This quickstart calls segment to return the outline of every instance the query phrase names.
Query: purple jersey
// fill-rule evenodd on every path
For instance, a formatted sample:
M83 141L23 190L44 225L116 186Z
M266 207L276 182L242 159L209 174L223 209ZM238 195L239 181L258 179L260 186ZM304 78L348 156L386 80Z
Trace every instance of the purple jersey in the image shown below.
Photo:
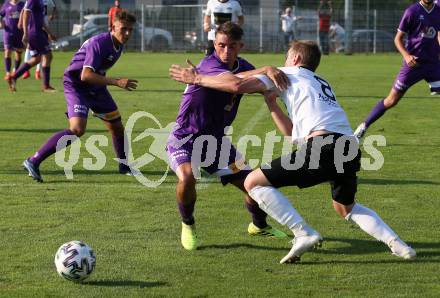
M440 52L440 48L437 36L440 29L440 7L436 5L429 11L418 2L417 2L406 9L399 26L398 30L407 34L408 41L406 48L411 55L418 57L417 61L422 63L427 62L429 63L438 61L438 56Z
M22 10L24 6L24 2L19 2L15 4L12 4L8 1L3 4L3 5L0 11L0 15L3 19L4 20L5 28L4 26L5 33L12 35L22 35L22 31L18 29L18 23L20 15L20 13Z
M28 25L28 29L29 35L37 34L43 31L45 7L42 0L27 0L25 4L24 9L31 12L31 17L29 18Z
M233 94L195 85L188 85L184 92L176 122L178 124L173 133L176 137L181 138L192 133L196 137L200 135L212 135L215 137L222 137L224 134L224 128L231 125L236 116L242 94ZM204 58L197 67L198 72L205 75L210 75L215 76L227 72L237 73L254 69L253 65L243 59L238 58L233 70L229 69L227 64L223 63L214 53Z
M70 64L64 72L64 82L75 88L86 90L93 90L102 89L102 86L92 86L81 81L80 77L83 67L90 67L96 74L105 75L107 70L111 68L116 62L119 59L123 49L122 44L117 50L114 44L111 34L112 33L106 32L97 35L87 40L75 54Z

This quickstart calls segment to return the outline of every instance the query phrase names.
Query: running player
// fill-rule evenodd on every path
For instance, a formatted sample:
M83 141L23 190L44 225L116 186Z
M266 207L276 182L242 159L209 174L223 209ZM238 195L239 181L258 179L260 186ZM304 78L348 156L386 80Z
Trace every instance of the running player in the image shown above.
M369 126L381 117L389 109L397 105L408 89L419 81L424 80L428 82L432 95L440 95L440 63L439 59L440 49L440 7L431 0L420 0L407 8L401 20L395 39L395 45L403 57L403 63L399 73L389 94L386 98L380 100L361 124L357 128L354 133L356 137L361 138L365 133Z
M15 65L14 70L17 70L21 62L21 58L22 52L24 48L22 41L23 32L18 28L19 17L22 10L24 6L24 2L19 1L15 0L11 0L4 3L0 10L0 28L4 28L4 34L3 38L4 44L4 57L5 71L6 71L4 79L8 82L11 75L11 70L12 66L11 59L12 52L15 52ZM15 91L14 88L10 87L10 91Z
M45 21L46 26L49 26L49 22L50 22L56 17L57 11L56 5L54 0L43 0ZM36 66L35 73L35 79L40 80L41 78L41 62ZM32 54L28 47L25 52L25 57L24 62L28 62L32 57L33 53ZM29 71L27 71L23 74L22 78L25 79L29 77L30 75ZM50 13L49 15L49 11L50 9Z
M24 7L22 16L23 38L23 42L33 53L32 58L27 62L21 64L15 74L10 76L9 83L10 88L15 88L17 78L19 78L28 70L42 61L43 80L42 89L43 92L55 92L54 88L50 86L50 66L52 59L52 54L49 43L49 39L56 39L44 21L44 13L45 9L41 0L27 0Z
M111 32L102 33L87 40L76 53L64 74L64 91L67 104L67 115L69 119L69 128L54 134L34 155L23 162L24 167L32 178L39 182L43 182L39 168L40 164L48 157L56 152L58 142L62 137L75 135L79 137L85 133L89 108L93 111L95 116L103 121L112 136L114 150L118 158L123 161L127 162L124 128L118 108L106 86L111 85L130 91L136 89L138 81L125 78L115 79L117 78L106 77L106 71L112 67L120 57L123 50L123 46L129 39L133 31L133 26L136 21L135 17L127 12L123 11L116 15ZM127 163L119 163L119 173L131 175L132 173Z

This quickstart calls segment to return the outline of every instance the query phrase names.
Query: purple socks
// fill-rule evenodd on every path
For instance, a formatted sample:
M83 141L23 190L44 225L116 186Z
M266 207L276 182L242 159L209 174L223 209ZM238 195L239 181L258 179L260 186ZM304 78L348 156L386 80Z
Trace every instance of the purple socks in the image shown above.
M44 87L49 87L50 85L50 66L46 66L48 67L42 67L43 77L44 82L43 80Z
M245 204L248 210L251 214L254 225L261 229L267 227L268 225L266 221L267 214L262 210L261 210L256 202L252 200L252 203L250 203L246 200L245 199Z
M45 160L48 157L56 152L57 143L63 136L67 136L74 135L73 132L68 129L64 130L56 133L46 141L46 143L29 159L37 166L39 166L41 162ZM68 145L70 144L69 142Z
M378 102L377 103L376 105L371 111L364 121L364 122L367 128L368 127L383 115L386 111L386 109L384 105L384 99L383 99Z
M193 215L195 204L196 201L194 200L195 201L188 203L190 204L184 204L180 202L177 203L178 207L182 220L182 222L186 224L187 225L193 225L195 222Z
M15 79L19 78L27 71L32 67L27 63L26 62L22 64L21 64L17 70L16 71L14 77Z
M16 72L17 69L18 70L19 67L21 63L21 56L19 56L18 60L15 60L14 68Z
M114 134L112 134L112 139L114 150L116 154L117 158L121 159L122 160L127 160L125 149L125 139L124 134L121 136Z
M11 58L4 58L5 71L8 73L11 71Z

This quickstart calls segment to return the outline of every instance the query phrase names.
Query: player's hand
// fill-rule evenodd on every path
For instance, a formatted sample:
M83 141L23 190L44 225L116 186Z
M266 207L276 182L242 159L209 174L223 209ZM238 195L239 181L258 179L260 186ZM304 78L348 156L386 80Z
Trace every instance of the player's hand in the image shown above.
M27 34L23 34L22 41L23 45L26 47L27 47L29 42L29 38Z
M409 55L404 57L406 63L410 68L417 67L418 65L417 61L417 57L412 55Z
M125 78L122 78L117 80L117 86L128 91L132 91L136 89L138 81L136 80L129 79Z
M290 80L288 78L286 74L277 68L272 66L268 66L265 73L274 83L277 88L282 91L288 88L290 84Z
M169 70L169 74L172 79L179 82L187 84L194 84L197 76L198 74L196 67L191 61L187 59L186 63L190 66L186 68L184 68L179 65L177 65L173 64Z

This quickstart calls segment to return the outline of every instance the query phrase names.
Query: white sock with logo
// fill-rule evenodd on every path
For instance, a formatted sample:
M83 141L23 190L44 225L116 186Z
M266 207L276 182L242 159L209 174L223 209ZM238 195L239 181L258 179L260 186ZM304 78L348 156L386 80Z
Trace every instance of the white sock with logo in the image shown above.
M359 204L360 203L355 203L352 210L345 218L346 220L350 220L357 224L362 230L376 239L383 242L388 245L393 240L399 237L378 215L372 210Z
M292 230L295 236L301 236L309 234L309 230L313 231L304 221L302 217L283 194L275 188L271 186L256 186L248 193L252 198L252 199L258 203L259 207L280 224L286 226L291 230Z

